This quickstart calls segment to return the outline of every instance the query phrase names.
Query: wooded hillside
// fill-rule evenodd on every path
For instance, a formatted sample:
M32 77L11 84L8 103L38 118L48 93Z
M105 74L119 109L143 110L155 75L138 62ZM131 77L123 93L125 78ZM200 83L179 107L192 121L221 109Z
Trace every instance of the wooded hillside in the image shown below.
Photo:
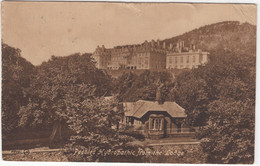
M173 43L177 43L178 40L183 40L188 47L191 43L196 45L196 47L203 50L203 51L207 51L211 52L215 50L222 49L228 50L237 53L245 53L256 56L256 26L252 25L248 23L241 23L237 21L224 21L226 22L221 22L204 26L178 36L163 40L166 44Z

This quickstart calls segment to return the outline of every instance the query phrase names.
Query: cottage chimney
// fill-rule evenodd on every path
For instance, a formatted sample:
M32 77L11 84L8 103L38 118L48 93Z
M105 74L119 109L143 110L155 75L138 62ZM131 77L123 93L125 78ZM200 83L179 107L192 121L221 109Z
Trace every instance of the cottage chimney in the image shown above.
M166 42L163 42L163 49L166 49Z
M156 100L159 104L163 104L163 102L161 93L161 89L163 85L164 84L160 84L160 85L161 86L157 87L156 92Z

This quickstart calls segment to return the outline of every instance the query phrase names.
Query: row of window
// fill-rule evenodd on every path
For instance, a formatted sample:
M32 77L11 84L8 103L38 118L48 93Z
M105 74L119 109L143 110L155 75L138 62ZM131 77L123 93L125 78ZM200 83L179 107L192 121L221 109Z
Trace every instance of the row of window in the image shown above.
M149 59L147 58L142 59L144 58L138 58L137 61L138 64L142 64L143 63L147 65L148 65L149 61Z
M148 69L148 65L144 64L138 64L138 69Z
M113 57L112 60L122 60L127 59L127 57Z
M150 53L139 53L138 56L149 56Z
M182 56L180 57L169 57L168 61L169 59L169 64L172 64L174 59L174 63L178 63L178 62L182 63L185 61L183 60L186 59L186 63L189 63L191 58L192 62L196 62L196 57L195 56L189 57L191 56L186 56L186 58L185 58Z
M166 68L170 69L174 69L175 68L179 69L186 68L195 68L199 66L195 65L185 65L187 66L183 65L170 65Z

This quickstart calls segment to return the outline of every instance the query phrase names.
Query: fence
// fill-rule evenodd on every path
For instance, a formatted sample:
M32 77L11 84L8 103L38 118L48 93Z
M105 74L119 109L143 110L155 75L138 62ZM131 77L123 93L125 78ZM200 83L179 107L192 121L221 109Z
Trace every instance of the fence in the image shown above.
M195 129L191 128L181 128L177 129L179 128L175 129L177 128L173 129L159 130L153 129L148 131L151 133L166 133L164 132L169 133L177 134L180 133L195 133ZM143 132L146 130L142 129L136 129L135 131Z

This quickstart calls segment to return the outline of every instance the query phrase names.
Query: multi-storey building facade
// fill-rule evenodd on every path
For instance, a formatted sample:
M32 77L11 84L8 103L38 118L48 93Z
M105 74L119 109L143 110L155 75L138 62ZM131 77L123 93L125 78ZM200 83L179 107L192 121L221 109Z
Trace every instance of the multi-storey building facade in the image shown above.
M134 68L139 69L164 69L166 66L166 50L161 46L159 40L156 45L155 41L153 41L150 43L149 44L146 40L145 42L142 46L138 47L134 50L134 56L136 56L131 63L135 63L136 64Z
M158 39L156 43L153 39L150 43L146 41L141 45L137 45L117 46L111 49L107 49L103 46L99 48L99 45L93 54L94 59L96 60L96 64L97 68L104 69L112 70L129 69L131 70L136 69L171 69L175 68L179 69L186 68L193 68L203 64L207 63L207 57L208 53L199 51L201 50L196 50L194 45L191 49L186 48L183 41L179 41L174 48L172 43L167 47L165 42L160 42Z
M194 44L191 48L184 47L184 43L182 42L178 42L177 46L174 51L170 51L167 53L166 62L166 69L179 69L190 68L188 69L197 68L198 66L205 65L208 61L208 52L203 52L199 49L195 49L195 48Z
M100 69L107 69L107 67L109 63L111 60L111 49L105 49L105 47L104 46L100 47L98 46L93 54L94 55L92 55L95 60L96 64L96 67Z
M113 47L115 48L111 50L111 60L108 65L107 68L108 69L115 70L122 69L126 69L129 61L129 59L132 55L132 51L130 47L126 46L128 47L121 47L117 46L119 47Z

